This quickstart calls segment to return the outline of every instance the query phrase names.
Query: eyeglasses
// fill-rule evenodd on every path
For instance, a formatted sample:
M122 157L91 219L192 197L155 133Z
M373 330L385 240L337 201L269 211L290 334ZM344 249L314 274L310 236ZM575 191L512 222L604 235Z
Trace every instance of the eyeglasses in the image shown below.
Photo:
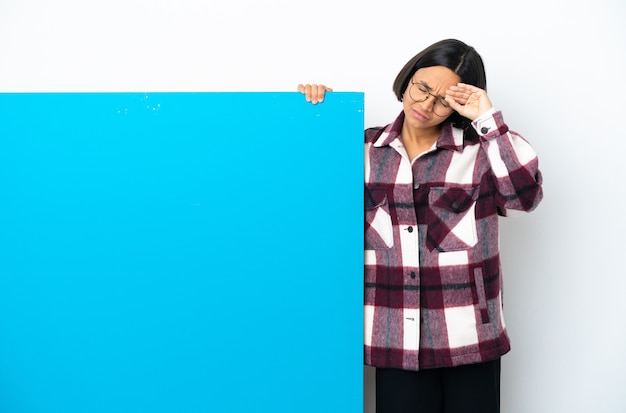
M433 95L425 85L419 82L416 82L411 79L410 83L409 94L410 98L415 102L423 102L427 100L429 96L433 96L434 100L433 107L433 111L436 115L441 117L446 116L450 114L452 110L448 103L444 97Z

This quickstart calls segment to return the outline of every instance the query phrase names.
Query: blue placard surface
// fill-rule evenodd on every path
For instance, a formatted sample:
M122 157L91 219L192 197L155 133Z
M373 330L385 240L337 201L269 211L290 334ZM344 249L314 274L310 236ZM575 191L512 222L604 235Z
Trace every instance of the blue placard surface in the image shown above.
M0 407L2 413L199 412L362 412L362 261L363 93L334 92L320 105L307 104L300 93L8 93L0 94Z

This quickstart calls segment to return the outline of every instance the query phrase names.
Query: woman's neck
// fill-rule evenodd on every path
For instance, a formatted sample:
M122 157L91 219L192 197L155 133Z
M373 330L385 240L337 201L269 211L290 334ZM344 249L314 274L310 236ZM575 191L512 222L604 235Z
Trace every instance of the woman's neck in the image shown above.
M441 130L438 127L425 129L413 129L409 128L404 124L401 135L403 144L411 161L417 156L430 149L437 140Z

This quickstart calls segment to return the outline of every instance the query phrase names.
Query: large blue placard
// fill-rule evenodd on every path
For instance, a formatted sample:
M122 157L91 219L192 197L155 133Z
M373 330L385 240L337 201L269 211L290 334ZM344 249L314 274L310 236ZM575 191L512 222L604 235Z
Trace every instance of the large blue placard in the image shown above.
M29 93L0 95L0 409L3 413L198 412L362 412L362 172L363 95L359 93L331 93L322 105L307 104L299 93Z

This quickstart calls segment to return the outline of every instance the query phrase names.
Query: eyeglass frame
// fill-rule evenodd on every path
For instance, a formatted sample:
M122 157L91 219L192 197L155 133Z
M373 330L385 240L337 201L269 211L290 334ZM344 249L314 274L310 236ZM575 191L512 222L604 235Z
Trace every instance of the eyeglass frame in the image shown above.
M440 115L435 112L435 106L438 103L451 113L454 111L445 100L445 97L435 95L431 93L428 86L422 82L418 81L417 82L410 78L410 83L408 92L409 96L415 103L425 102L431 95L435 101L433 104L433 112L436 116L443 117L450 115L448 114ZM426 93L425 98L421 100L414 99L411 93L411 89L414 85L418 85L418 89L422 92ZM422 90L420 86L424 88Z

